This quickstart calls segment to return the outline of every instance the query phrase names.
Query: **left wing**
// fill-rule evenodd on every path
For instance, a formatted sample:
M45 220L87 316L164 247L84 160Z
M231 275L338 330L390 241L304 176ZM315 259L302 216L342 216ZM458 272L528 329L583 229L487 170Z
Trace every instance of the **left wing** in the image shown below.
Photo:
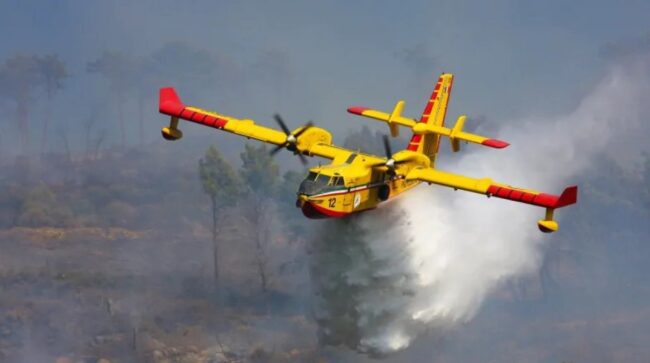
M258 125L251 119L239 119L199 108L183 104L173 88L160 88L159 99L159 112L171 116L170 126L162 129L162 134L165 139L176 140L182 138L182 133L178 128L178 120L182 119L249 138L276 145L284 145L290 142L295 146L296 151L309 156L318 156L330 159L341 158L345 160L353 151L333 145L331 134L322 128L313 127L296 137L292 134L298 134L300 129L296 130L289 136L282 131L267 127Z
M552 232L558 230L558 225L553 219L553 210L576 203L577 199L577 186L571 186L566 188L561 195L553 195L532 190L517 188L507 185L493 182L490 178L477 179L433 169L423 168L414 168L406 176L406 180L417 180L463 190L500 198L529 204L546 208L546 218L542 220L538 221L539 228L544 232Z

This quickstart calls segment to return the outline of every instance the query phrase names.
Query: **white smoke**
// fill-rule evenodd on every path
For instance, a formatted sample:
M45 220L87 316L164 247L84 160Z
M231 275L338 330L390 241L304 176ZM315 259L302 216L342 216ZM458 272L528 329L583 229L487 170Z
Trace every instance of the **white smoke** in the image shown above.
M543 209L465 192L458 192L435 186L421 186L390 203L385 209L363 215L356 219L360 230L363 256L340 271L344 277L345 296L354 304L352 320L358 341L345 343L355 349L372 353L388 353L406 348L412 340L426 330L452 327L473 317L488 294L505 281L536 271L542 259L541 247L549 237L537 230L536 221L543 216ZM557 194L585 170L598 162L597 158L618 140L630 137L642 130L650 107L650 63L647 56L614 68L582 101L573 113L552 118L536 118L508 123L498 134L513 145L504 150L482 150L461 156L451 171L478 177L492 176L495 181ZM337 312L326 311L321 314L330 318ZM354 253L347 249L345 257L354 259ZM557 210L556 216L561 222L563 211ZM558 87L562 87L562 79L557 80Z

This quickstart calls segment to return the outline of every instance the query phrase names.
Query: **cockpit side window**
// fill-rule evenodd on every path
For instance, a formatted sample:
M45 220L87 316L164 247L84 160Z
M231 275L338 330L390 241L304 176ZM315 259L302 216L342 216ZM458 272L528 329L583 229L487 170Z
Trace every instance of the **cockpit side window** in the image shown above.
M343 186L345 185L344 180L344 178L339 176L334 176L329 180L328 185L333 186Z
M316 181L318 177L318 173L312 172L311 171L307 177L307 180L312 181Z

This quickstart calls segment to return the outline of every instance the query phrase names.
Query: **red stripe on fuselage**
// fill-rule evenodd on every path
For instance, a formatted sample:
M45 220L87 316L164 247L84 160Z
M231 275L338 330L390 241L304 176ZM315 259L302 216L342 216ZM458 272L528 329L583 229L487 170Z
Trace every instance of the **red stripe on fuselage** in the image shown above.
M308 201L303 203L302 210L303 213L306 217L314 219L325 218L341 218L346 216L351 213L341 212L335 211L324 208L317 205Z

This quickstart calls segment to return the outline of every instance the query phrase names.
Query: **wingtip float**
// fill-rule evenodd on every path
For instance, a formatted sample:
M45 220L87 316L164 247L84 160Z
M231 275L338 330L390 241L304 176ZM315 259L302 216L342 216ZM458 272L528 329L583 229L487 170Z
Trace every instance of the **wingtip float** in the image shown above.
M275 145L272 154L284 149L291 151L305 161L305 156L316 156L332 160L330 164L310 168L308 176L299 186L296 204L307 218L339 218L376 208L381 203L411 189L422 182L444 186L545 208L544 218L538 221L538 228L545 233L557 231L559 227L554 218L554 210L577 203L577 186L569 186L559 196L493 182L490 178L474 178L442 171L436 168L435 164L441 138L449 139L453 152L460 151L460 141L500 149L510 146L507 142L463 131L466 116L460 116L452 128L445 127L445 117L453 83L453 75L448 73L440 76L419 120L402 116L405 101L399 100L391 112L384 112L365 107L353 106L348 108L349 113L370 118L387 123L393 137L398 136L400 127L410 129L413 135L406 149L393 154L387 136L384 141L386 155L383 157L346 149L332 144L332 136L327 130L314 126L311 122L291 131L278 114L274 117L281 130L258 125L252 120L235 118L184 104L172 87L160 88L159 112L170 116L169 126L162 128L162 136L168 140L179 140L183 134L178 128L179 119L185 120Z

